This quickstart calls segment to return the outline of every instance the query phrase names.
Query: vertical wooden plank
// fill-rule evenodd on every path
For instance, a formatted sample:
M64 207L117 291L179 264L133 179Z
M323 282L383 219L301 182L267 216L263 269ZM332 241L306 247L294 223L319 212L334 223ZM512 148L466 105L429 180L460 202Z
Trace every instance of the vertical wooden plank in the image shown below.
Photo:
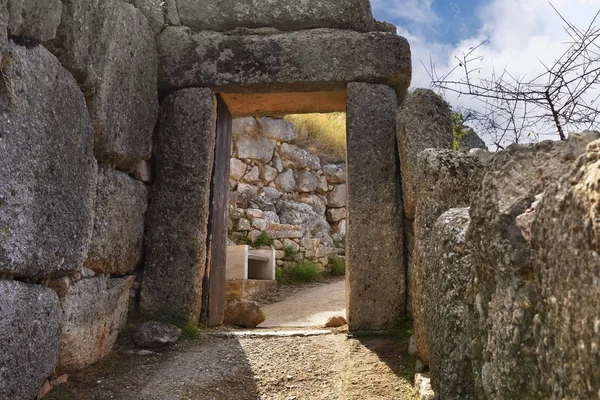
M211 212L209 228L208 291L207 318L206 322L208 326L216 326L222 324L224 310L226 267L227 237L227 217L229 188L232 118L227 106L220 96L217 96L217 121L215 155L212 182L212 192Z

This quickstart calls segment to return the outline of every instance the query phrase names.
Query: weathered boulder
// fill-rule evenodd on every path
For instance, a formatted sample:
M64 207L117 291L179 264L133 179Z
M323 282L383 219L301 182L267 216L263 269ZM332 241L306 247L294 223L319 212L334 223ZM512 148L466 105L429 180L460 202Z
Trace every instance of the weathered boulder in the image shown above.
M264 321L266 317L264 313L257 303L252 301L237 301L228 304L225 309L224 316L224 324L230 326L239 326L249 328L254 328Z
M60 350L57 370L66 372L80 370L100 360L108 355L116 342L119 331L125 326L128 311L129 287L126 280L121 278L112 279L102 278L87 278L76 282L69 287L65 296L61 301L63 312L63 319L60 340Z
M238 181L245 175L247 167L247 164L240 160L232 157L231 159L230 157L230 178L234 181Z
M336 222L346 218L346 209L344 208L331 208L327 210L327 217L328 221L332 222Z
M176 326L169 324L153 321L147 321L136 327L133 336L134 343L141 347L153 348L166 346L174 344L179 340L182 330Z
M267 117L263 117L258 120L262 128L262 132L265 137L271 139L278 141L287 142L294 140L298 137L298 132L295 125L289 121L282 119L275 119Z
M9 15L8 26L8 32L10 36L22 37L39 42L45 42L55 38L57 29L61 20L62 4L60 0L7 0L7 6Z
M147 204L147 191L145 185L121 172L106 166L100 166L98 172L94 218L94 227L85 265L98 273L114 275L124 275L134 270L142 256L143 248L144 221Z
M393 89L384 85L375 85L351 82L348 86L347 131L348 182L350 182L348 196L349 227L347 241L348 256L347 263L348 323L351 330L367 330L390 329L399 314L405 310L405 275L403 245L403 217L399 170L396 160L396 126L395 117L398 105L397 96Z
M296 189L301 192L313 192L317 187L319 183L317 179L312 173L308 171L300 170L295 173Z
M281 200L276 202L276 208L282 224L302 226L306 231L306 232L315 236L320 232L328 234L331 232L331 228L324 216L316 213L314 209L308 204L292 200Z
M242 180L247 183L254 184L258 182L260 178L260 170L258 166L253 166L255 167L251 167L249 171L243 176Z
M216 100L210 89L194 88L176 92L163 100L155 140L156 177L147 214L146 246L144 280L141 295L141 308L149 310L165 309L186 319L198 321L201 305L202 282L206 267L206 244L210 202L211 180L215 148L216 120Z
M397 135L402 181L402 193L405 213L407 218L411 220L415 220L418 187L420 183L415 176L415 171L417 167L417 156L423 149L432 148L453 149L453 132L451 111L449 105L438 95L427 89L416 89L408 94L397 113Z
M13 54L11 68L11 90L0 93L0 160L0 273L19 276L38 277L65 275L80 269L85 258L93 223L93 203L95 195L96 165L93 155L93 131L84 98L75 81L54 56L41 46L21 47L11 42L10 48Z
M294 175L293 170L289 169L285 169L282 173L278 175L274 182L283 192L291 192L295 191L296 187L296 183Z
M515 221L516 217L527 210L537 195L570 170L574 161L585 149L587 143L599 137L598 133L588 132L571 136L567 142L552 142L548 141L526 146L514 145L492 156L486 165L486 170L481 189L472 202L470 212L472 220L467 233L467 240L471 248L474 276L467 293L469 306L468 328L472 343L476 396L503 399L530 399L547 398L541 380L535 337L535 319L540 295L536 289L536 276L532 259L531 243L525 240Z
M419 182L417 196L416 214L414 238L415 244L408 267L408 280L410 308L412 313L419 357L428 365L431 347L430 338L429 312L427 306L429 299L432 294L428 285L432 268L436 268L437 262L432 265L428 264L431 259L424 259L432 251L431 246L436 243L431 237L433 226L440 215L451 208L466 207L479 190L483 176L483 165L478 158L465 153L452 150L427 149L418 154L418 163L414 172L414 179Z
M268 165L264 166L261 172L262 172L261 178L267 183L271 182L277 177L278 173L277 169L274 168Z
M533 273L539 298L538 313L534 318L534 334L537 344L538 361L541 369L541 382L546 398L561 399L576 399L595 398L600 391L600 373L598 369L600 341L600 318L597 313L600 308L600 288L597 281L600 276L600 222L598 211L600 200L600 140L588 144L587 152L580 157L568 173L557 183L549 186L536 212L532 238L534 256Z
M333 316L329 318L325 324L325 327L335 328L340 327L347 324L345 317L341 316Z
M157 56L154 36L144 15L132 5L116 0L64 0L62 10L62 17L55 40L49 41L48 46L66 68L73 73L85 91L95 130L94 151L97 160L103 163L116 165L118 169L128 172L133 171L140 160L149 159L152 135L158 109L157 80Z
M479 149L483 149L487 150L488 148L484 140L479 137L472 127L464 126L464 135L458 138L457 139L458 149L461 150Z
M283 160L283 164L285 168L308 168L314 171L320 170L321 166L319 158L305 150L284 142L279 148L279 153Z
M52 290L38 285L32 285L14 281L6 281L0 280L0 341L2 349L0 353L0 398L5 399L26 400L35 398L46 378L51 374L55 367L58 359L59 339L61 319L61 312L58 298Z
M155 34L159 34L162 30L165 24L165 18L163 6L164 2L161 0L124 0L139 9L146 18L150 27Z
M329 203L327 203L329 207L346 207L347 203L347 193L348 189L346 184L341 184L333 186L335 187L330 191L327 199Z
M328 183L333 184L346 183L346 167L344 164L338 165L333 164L323 165L323 171Z
M345 0L310 2L292 2L281 0L266 2L258 0L228 0L217 2L206 0L176 0L182 24L196 30L228 31L238 27L251 28L258 28L269 27L284 31L293 31L317 28L330 28L349 29L366 32L374 27L374 21L371 11L370 1L366 0Z
M297 200L303 203L310 205L315 212L320 215L324 216L326 211L327 207L324 201L318 195L306 193L301 193L296 196Z
M470 220L468 208L453 208L442 214L435 223L430 234L421 243L422 254L421 264L423 281L420 289L425 292L424 317L427 321L429 341L431 346L429 358L432 388L440 399L456 400L475 399L473 391L473 374L470 361L471 342L466 327L466 321L468 310L466 298L467 286L472 279L471 258L465 237Z
M257 121L254 117L246 117L242 118L237 118L233 119L232 124L232 137L237 138L241 136L255 136L259 133L259 129Z
M264 137L257 137L245 136L237 139L236 143L237 157L241 159L249 159L260 160L261 162L266 164L272 160L276 142Z
M344 90L349 82L363 82L387 83L403 95L410 82L411 72L410 50L407 40L394 34L381 32L361 33L345 30L320 29L286 33L244 35L226 34L205 31L196 33L185 27L168 27L158 37L159 61L159 87L164 94L184 87L205 86L215 88L230 85L242 85L235 88L250 93L269 91L286 92L333 91Z

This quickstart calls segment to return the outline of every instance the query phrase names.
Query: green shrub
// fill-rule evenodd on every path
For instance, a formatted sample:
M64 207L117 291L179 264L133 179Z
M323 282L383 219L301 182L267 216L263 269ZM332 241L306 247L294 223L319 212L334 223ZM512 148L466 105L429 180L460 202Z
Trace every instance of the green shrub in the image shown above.
M276 272L276 278L279 283L285 284L304 283L313 282L319 279L321 275L321 269L318 264L306 261L296 263L287 267L279 268Z
M296 249L294 247L290 246L286 246L284 249L284 260L289 261L294 261L296 256L298 253Z
M254 247L271 246L273 242L273 240L269 235L267 232L264 231L260 233L260 235L250 244Z
M140 319L148 321L156 321L171 324L177 326L182 330L181 339L185 340L188 339L193 339L199 337L202 332L203 327L174 312L165 308L151 312L147 312L143 310L140 310Z
M344 276L345 274L345 261L344 259L337 256L330 256L328 259L327 271L329 275L334 276Z

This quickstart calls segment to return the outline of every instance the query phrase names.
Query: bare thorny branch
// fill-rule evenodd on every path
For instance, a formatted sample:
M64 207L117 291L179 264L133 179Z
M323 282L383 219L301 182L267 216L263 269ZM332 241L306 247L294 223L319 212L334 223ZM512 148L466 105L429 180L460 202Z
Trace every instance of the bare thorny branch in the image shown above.
M600 16L600 9L587 27L581 30L566 20L554 6L549 3L565 24L563 27L570 39L563 54L549 66L540 61L545 71L532 79L512 75L505 69L498 75L494 69L490 78L476 78L475 73L481 72L481 67L473 66L484 59L476 54L481 47L489 42L484 41L456 58L458 64L445 74L439 76L431 60L430 68L426 68L431 80L431 87L443 93L448 91L460 95L469 95L482 103L481 111L470 109L462 109L465 119L475 130L491 138L497 149L502 149L506 144L515 143L525 140L538 140L542 137L558 137L565 141L567 131L591 129L599 122L597 103L600 97L600 29L596 26ZM463 77L451 79L459 70Z

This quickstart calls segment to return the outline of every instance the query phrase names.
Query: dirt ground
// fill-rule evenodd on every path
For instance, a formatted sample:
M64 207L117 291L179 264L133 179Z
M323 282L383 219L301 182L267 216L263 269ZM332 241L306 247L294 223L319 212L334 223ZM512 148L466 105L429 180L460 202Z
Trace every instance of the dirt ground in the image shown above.
M265 328L248 331L217 329L205 331L199 338L182 342L170 348L152 351L136 349L126 341L107 359L70 377L67 383L55 388L46 398L50 400L311 400L412 400L417 398L412 384L415 359L407 354L408 342L407 335L368 337L354 337L342 328L333 330L315 330L308 327L314 322L321 326L326 320L326 316L320 314L316 303L309 307L296 306L304 300L319 298L325 293L334 293L326 299L333 304L332 310L344 305L340 279L302 287L287 287L269 301L276 303L265 306L268 318L274 314L286 317L271 319L276 324L291 320L293 325L306 316L306 309L316 310L305 327L292 331L285 328L271 329Z

